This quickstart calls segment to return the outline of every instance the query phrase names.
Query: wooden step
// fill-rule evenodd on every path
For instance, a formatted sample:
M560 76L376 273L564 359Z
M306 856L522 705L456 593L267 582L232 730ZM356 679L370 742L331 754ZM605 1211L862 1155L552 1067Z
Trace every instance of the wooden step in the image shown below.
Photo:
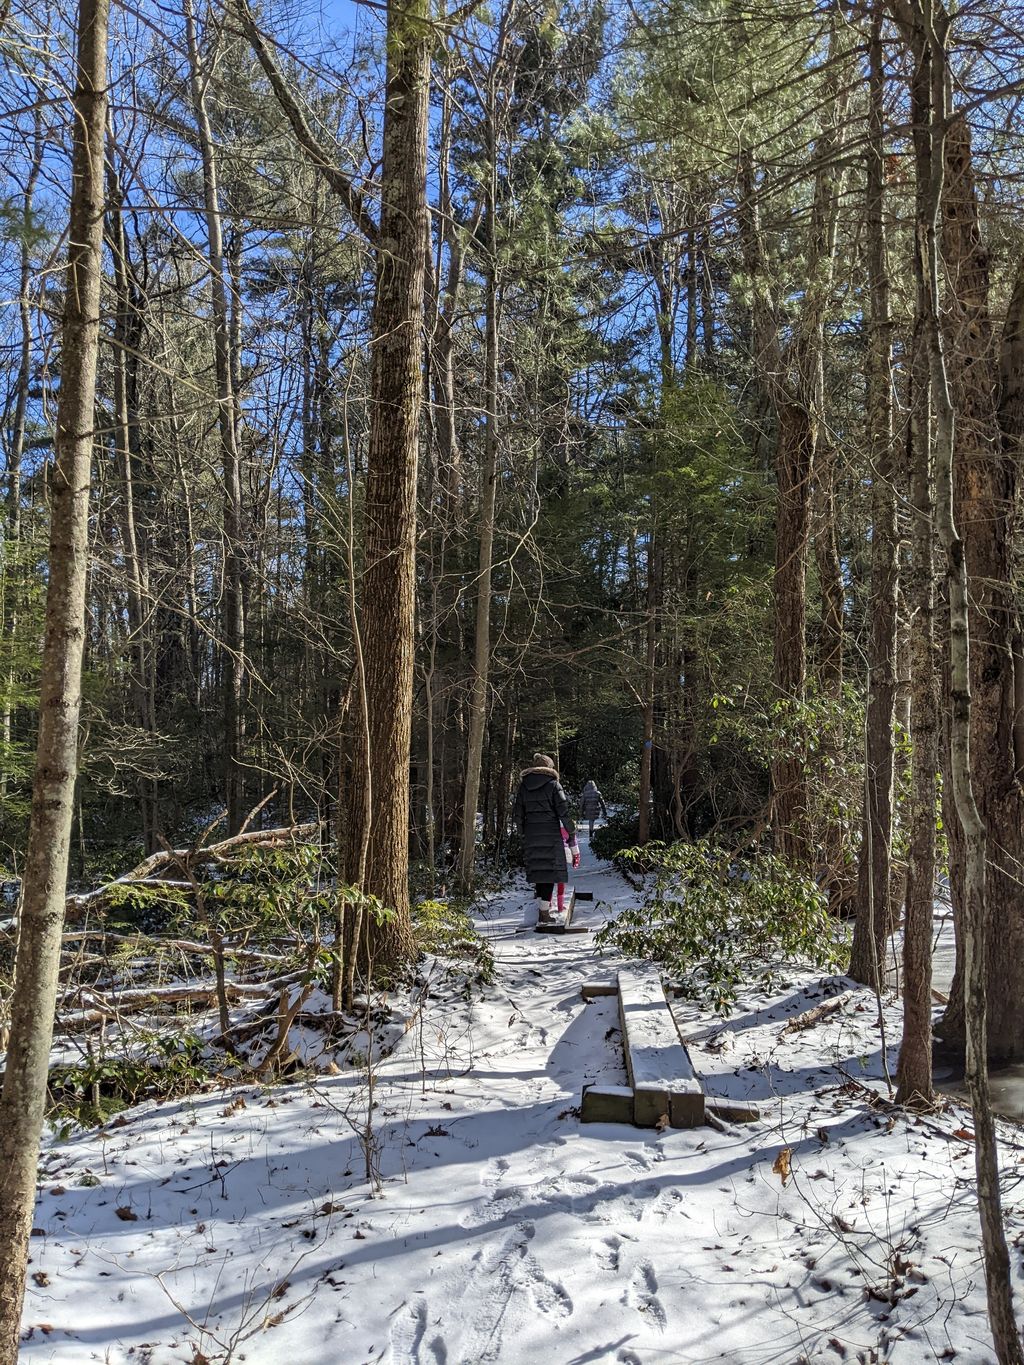
M539 922L535 927L535 932L560 934L570 932L588 932L585 928L573 928L572 922L577 897L574 887L570 891L564 914L560 915L556 911L552 911L552 921L547 923Z
M631 1087L589 1085L584 1088L580 1112L580 1122L601 1122L631 1124L633 1120L634 1093Z
M634 1097L633 1121L638 1127L657 1127L664 1119L671 1127L684 1128L699 1126L705 1121L704 1095L667 1003L657 968L622 968L618 973L619 1008L627 1070Z
M581 994L584 1000L590 1000L598 998L614 996L618 996L618 983L611 981L595 981L593 982L585 982L581 987Z

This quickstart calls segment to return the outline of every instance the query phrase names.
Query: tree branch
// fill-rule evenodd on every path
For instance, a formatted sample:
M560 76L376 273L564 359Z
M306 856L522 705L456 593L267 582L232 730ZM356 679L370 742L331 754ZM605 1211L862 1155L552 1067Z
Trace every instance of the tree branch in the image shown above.
M342 200L354 222L372 247L376 247L379 239L378 226L367 208L362 194L350 178L335 163L331 154L321 143L311 128L304 113L289 87L265 38L257 25L247 0L235 0L238 16L243 30L270 83L280 107L291 126L297 141L331 190Z

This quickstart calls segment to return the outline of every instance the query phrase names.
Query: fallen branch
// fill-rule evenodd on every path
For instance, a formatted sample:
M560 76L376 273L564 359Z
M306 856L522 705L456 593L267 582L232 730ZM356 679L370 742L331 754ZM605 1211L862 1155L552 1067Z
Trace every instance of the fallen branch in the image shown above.
M97 1010L110 1016L148 1005L176 1004L186 1001L201 1003L216 998L216 983L176 983L165 986L135 987L107 995L95 992L84 986L66 993L59 1003L59 1009L81 1007ZM294 984L304 976L303 972L297 971L265 982L256 983L228 982L226 986L229 996L235 1000L261 998Z
M192 955L213 956L215 951L211 944L177 938L167 939L157 936L122 934L98 928L94 930L81 930L65 933L62 937L62 943L100 939L104 942L134 944L148 948L169 949ZM286 956L249 948L225 945L223 951L226 958L267 963L275 966L283 964L289 960Z
M264 1074L280 1057L287 1041L290 1028L312 991L313 983L307 983L289 1007L288 1002L288 988L283 989L280 993L278 1016L278 1032L265 1055L252 1069L258 1075ZM286 1063L291 1058L285 1058Z
M306 841L319 834L321 826L318 822L301 825L240 833L214 844L196 849L164 849L150 855L130 871L91 891L67 897L65 912L66 918L73 919L105 899L113 888L141 884L158 888L162 885L180 888L189 884L165 879L147 880L159 869L176 863L181 866L190 859L198 862L219 863L226 861L226 855L241 847L276 847L286 843Z
M780 1037L796 1032L811 1028L822 1020L835 1013L852 998L853 993L848 991L825 1002L790 1019L780 1033Z

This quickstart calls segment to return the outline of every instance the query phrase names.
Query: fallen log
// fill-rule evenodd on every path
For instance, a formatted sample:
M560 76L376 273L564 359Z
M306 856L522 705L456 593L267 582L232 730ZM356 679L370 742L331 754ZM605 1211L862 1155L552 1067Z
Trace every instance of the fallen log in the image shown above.
M105 994L83 986L65 993L58 1005L58 1017L61 1010L79 1008L93 1009L109 1017L144 1007L192 1002L203 1003L216 998L216 985L212 982L176 982L165 986L134 987L113 993ZM299 982L306 973L297 971L262 982L250 983L230 981L225 984L229 1000L261 999Z
M93 930L78 930L62 934L62 943L69 944L74 942L98 939L113 943L138 944L140 948L149 947L173 950L195 955L214 956L216 950L208 943L177 938L166 938L156 935L137 935L117 933L99 927ZM222 950L224 958L261 962L277 966L285 963L289 960L285 955L268 953L262 950L224 945Z
M822 1020L836 1012L851 999L853 993L848 991L832 998L817 1006L790 1019L780 1033L780 1037L799 1031L811 1028Z
M187 863L218 863L227 861L225 855L241 847L277 847L284 843L305 841L320 833L320 823L309 823L301 825L240 833L214 844L196 849L165 849L153 853L125 874L91 891L70 896L66 898L65 917L72 920L103 901L115 887L123 887L140 884L159 888L161 884L178 887L191 885L166 879L147 881L160 868L177 864L183 866Z

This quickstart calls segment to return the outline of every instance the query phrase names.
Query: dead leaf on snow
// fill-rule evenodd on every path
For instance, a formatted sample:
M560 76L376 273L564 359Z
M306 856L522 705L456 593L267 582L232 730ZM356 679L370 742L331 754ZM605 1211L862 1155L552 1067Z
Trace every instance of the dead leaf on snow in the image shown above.
M783 1186L786 1186L791 1175L791 1162L792 1150L789 1146L779 1150L772 1167L773 1173L779 1175Z
M116 1216L123 1221L138 1221L138 1216L129 1206L122 1206L115 1209Z

